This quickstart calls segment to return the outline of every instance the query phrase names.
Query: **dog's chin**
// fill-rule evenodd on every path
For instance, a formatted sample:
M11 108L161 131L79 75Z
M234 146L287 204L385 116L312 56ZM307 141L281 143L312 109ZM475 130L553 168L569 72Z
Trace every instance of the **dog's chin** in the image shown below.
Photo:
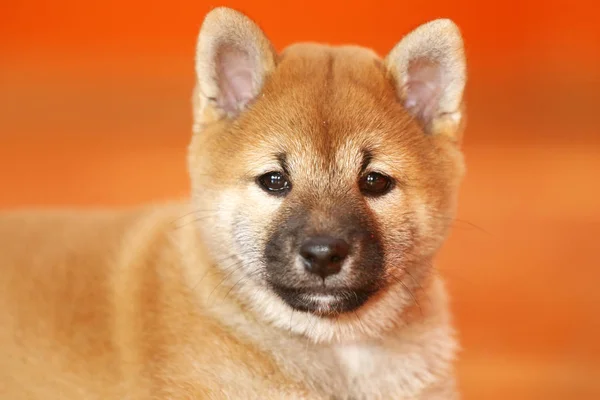
M271 285L273 291L288 305L295 310L312 314L321 317L335 317L341 314L354 312L364 305L367 301L375 292L374 290L352 289L302 288L293 288L276 285Z

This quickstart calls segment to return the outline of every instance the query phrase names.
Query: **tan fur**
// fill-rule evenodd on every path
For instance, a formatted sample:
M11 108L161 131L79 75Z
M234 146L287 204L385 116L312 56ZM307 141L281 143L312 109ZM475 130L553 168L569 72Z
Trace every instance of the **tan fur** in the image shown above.
M443 50L452 74L462 81L445 94L442 113L431 122L436 128L429 132L401 106L404 53L396 49L385 60L364 48L297 44L277 56L259 28L240 13L218 8L208 15L200 35L197 58L198 85L194 92L194 135L188 154L193 197L190 202L118 211L23 211L0 214L0 398L5 399L321 399L410 399L445 400L457 398L452 365L456 347L443 285L430 263L444 240L453 217L464 162L456 144L462 133L461 112L447 125L447 116L461 108L464 65L461 44ZM387 251L385 263L389 278L386 288L355 312L327 318L292 310L267 288L260 277L261 261L257 254L278 222L281 201L259 190L253 178L276 167L275 153L281 149L290 154L290 168L297 172L294 201L308 207L316 222L326 224L350 196L343 182L353 182L363 146L375 149L373 167L400 179L400 187L381 199L362 201L379 224ZM213 75L213 52L221 42L247 49L256 72L252 79L253 102L226 113L214 99L220 94ZM426 38L432 31L420 28L410 38L425 53L440 50ZM452 24L434 25L436 36L450 30L450 42L461 39Z

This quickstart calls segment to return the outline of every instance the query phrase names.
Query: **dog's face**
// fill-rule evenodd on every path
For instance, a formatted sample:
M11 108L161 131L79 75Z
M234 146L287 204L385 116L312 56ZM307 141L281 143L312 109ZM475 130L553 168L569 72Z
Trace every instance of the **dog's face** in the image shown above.
M363 48L295 45L276 56L263 34L249 19L231 10L217 9L207 16L199 40L197 66L199 83L195 94L195 136L190 148L190 170L199 229L214 261L239 298L273 324L309 335L316 340L342 339L360 334L375 335L393 324L403 310L416 300L414 290L426 284L432 258L445 238L454 213L457 190L464 170L459 148L464 67L461 39L453 24L442 20L419 28L400 43L385 60Z

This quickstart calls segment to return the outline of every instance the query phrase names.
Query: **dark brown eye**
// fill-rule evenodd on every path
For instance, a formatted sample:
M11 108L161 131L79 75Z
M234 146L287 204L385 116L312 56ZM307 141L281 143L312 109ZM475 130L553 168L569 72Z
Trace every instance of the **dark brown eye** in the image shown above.
M263 175L258 178L258 182L262 188L271 194L278 195L283 195L287 193L290 189L291 185L289 181L286 176L281 173L277 172L270 172Z
M359 182L359 186L362 193L368 196L380 196L386 194L390 190L392 186L392 182L391 178L379 173L373 172L362 177Z

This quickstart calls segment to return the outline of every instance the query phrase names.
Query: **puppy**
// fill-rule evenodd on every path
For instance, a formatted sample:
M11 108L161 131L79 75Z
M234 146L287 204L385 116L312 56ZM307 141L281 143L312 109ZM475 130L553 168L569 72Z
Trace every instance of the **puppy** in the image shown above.
M193 198L188 202L115 211L16 211L0 215L0 399L14 399L457 399L452 363L457 348L443 285L431 262L445 239L454 216L458 189L464 170L460 144L464 124L463 95L466 71L461 35L450 20L437 20L423 25L404 37L383 60L370 50L354 46L294 45L278 54L255 23L236 11L219 7L207 14L199 35L196 58L197 86L193 94L194 127L188 156Z

